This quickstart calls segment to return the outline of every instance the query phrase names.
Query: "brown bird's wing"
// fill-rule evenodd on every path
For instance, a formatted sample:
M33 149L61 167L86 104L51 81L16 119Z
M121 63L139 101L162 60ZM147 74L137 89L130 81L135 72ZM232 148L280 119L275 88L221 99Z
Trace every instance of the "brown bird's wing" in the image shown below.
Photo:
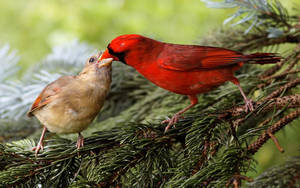
M51 102L53 97L54 96L58 94L61 90L61 88L69 84L76 77L72 76L64 76L51 83L44 88L40 94L36 99L32 105L30 109L27 113L27 114L30 118L33 114L33 111L40 109Z
M166 44L162 51L158 57L159 61L158 62L161 67L166 69L178 71L191 71L199 69L211 69L225 67L234 65L241 62L242 58L242 54L238 52L222 48L210 47L205 46L187 45L182 45Z

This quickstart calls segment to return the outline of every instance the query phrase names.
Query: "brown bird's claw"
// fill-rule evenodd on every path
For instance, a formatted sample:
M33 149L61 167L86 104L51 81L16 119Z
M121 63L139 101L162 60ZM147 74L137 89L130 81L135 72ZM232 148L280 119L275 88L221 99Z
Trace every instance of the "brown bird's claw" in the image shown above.
M35 151L35 156L38 156L36 155L40 152L39 151L44 149L43 143L41 142L39 142L37 146L32 148L32 151Z
M80 147L83 147L84 143L84 137L79 133L76 145L77 149L80 149Z
M44 139L45 134L47 130L48 129L44 126L40 139L37 145L37 146L32 148L32 151L35 151L35 155L37 158L37 155L39 151L44 149L43 141Z
M249 112L254 111L253 101L248 99L246 100L245 101L245 111L247 114L248 110Z
M171 118L169 118L161 122L161 124L163 124L167 123L169 124L165 127L165 131L164 132L166 133L170 127L173 127L171 126L175 127L175 125L179 120L181 117L181 115L180 114L176 114Z

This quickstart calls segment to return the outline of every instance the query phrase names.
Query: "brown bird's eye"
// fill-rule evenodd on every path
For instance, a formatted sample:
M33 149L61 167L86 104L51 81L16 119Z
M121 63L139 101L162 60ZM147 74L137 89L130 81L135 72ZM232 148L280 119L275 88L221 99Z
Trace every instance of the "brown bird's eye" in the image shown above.
M95 61L95 57L94 59L93 57L89 59L89 62L92 63Z

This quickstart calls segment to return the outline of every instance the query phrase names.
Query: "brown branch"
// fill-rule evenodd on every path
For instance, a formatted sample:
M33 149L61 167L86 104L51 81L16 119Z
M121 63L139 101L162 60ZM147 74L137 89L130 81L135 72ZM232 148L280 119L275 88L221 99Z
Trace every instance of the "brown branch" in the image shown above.
M267 133L274 143L275 145L282 154L284 151L284 150L280 145L278 140L268 129Z
M266 101L271 99L279 95L284 91L288 89L292 88L298 85L299 83L300 85L300 78L298 78L294 80L289 82L286 84L282 86L278 89L274 91L266 97L261 100L262 101Z
M271 121L273 120L273 117L268 117L270 118L265 119L263 122L258 125L258 127L261 127L266 125Z
M293 69L294 66L299 62L300 58L299 49L298 49L297 55L295 59L293 60L291 64L289 64L289 65L283 72L283 73L288 72ZM299 44L298 47L299 48Z
M270 139L270 135L268 133L274 134L281 129L286 125L296 119L300 116L300 109L298 109L294 111L282 118L263 132L263 134L254 142L248 147L248 151L253 154L257 152L262 146L263 144L267 142L268 139Z
M283 72L283 73L287 73L288 72L299 62L300 56L299 57L300 51L300 45L297 45L297 46L294 51L295 52L284 59L283 60L272 67L263 72L259 77L263 80L267 80L267 83L263 83L258 85L258 88L262 88L266 86L267 84L271 82L272 81L267 78L271 78L270 79L274 76L271 76L281 69L283 65L287 63L288 61L292 60L292 61L289 65ZM280 75L283 76L285 75ZM274 77L276 77L275 75ZM277 78L279 78L278 76ZM294 58L296 59L293 59Z
M268 124L272 121L274 120L274 116L272 116L266 119L258 125L258 127L262 127ZM284 110L283 110L278 113L274 115L277 117L282 117L282 115L284 111ZM293 106L293 104L291 108L297 108L297 106Z
M283 77L289 74L293 74L298 73L300 72L300 69L296 69L296 70L289 71L281 73L281 74L269 76L269 77L264 78L264 80L269 81L271 81L273 79L278 79Z
M269 104L266 105L262 110L262 112L267 112L275 108L278 109L286 107L287 108L292 108L299 107L300 105L300 94L295 94L297 95L293 95L275 98L269 100ZM218 116L220 119L233 117L237 117L243 115L241 114L245 114L246 107L244 105L240 105L226 111ZM265 101L259 101L254 104L254 108L257 109L257 108L265 103Z
M265 107L264 107L263 111L268 111L275 108L279 109L282 108L286 107L289 108L294 108L299 106L300 104L300 94L295 94L297 95L293 95L281 97L270 99L270 104L269 104ZM261 105L265 102L259 102L256 104Z
M280 37L282 38L267 39L266 36L258 35L253 35L253 37L249 37L249 39L247 40L236 41L236 43L241 44L239 48L237 49L240 51L252 50L257 49L257 44L259 44L261 48L265 46L275 45L279 44L288 43L297 43L298 45L299 41L300 43L299 36L291 36L291 35ZM251 40L253 41L248 41ZM258 37L260 38L257 38Z
M263 72L260 76L261 79L263 79L275 73L279 70L281 69L281 68L287 60L286 58L285 60L283 60L270 68Z

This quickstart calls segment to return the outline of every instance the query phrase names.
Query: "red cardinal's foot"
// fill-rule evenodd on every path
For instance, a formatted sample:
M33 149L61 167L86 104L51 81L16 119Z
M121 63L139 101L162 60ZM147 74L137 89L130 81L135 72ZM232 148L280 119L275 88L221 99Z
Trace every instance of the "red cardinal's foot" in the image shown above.
M175 114L171 119L167 119L161 122L163 124L168 123L168 124L165 128L165 132L164 130L165 134L171 126L174 126L175 128L175 125L179 120L181 117L181 115L179 114Z
M80 149L80 147L83 147L84 143L84 137L79 133L76 145L77 149Z
M37 146L32 148L32 151L36 151L35 152L36 157L37 155L39 152L39 151L44 149L43 142L39 142Z
M248 111L252 112L250 111L254 111L253 102L254 101L248 99L246 100L245 101L245 112L247 113Z

